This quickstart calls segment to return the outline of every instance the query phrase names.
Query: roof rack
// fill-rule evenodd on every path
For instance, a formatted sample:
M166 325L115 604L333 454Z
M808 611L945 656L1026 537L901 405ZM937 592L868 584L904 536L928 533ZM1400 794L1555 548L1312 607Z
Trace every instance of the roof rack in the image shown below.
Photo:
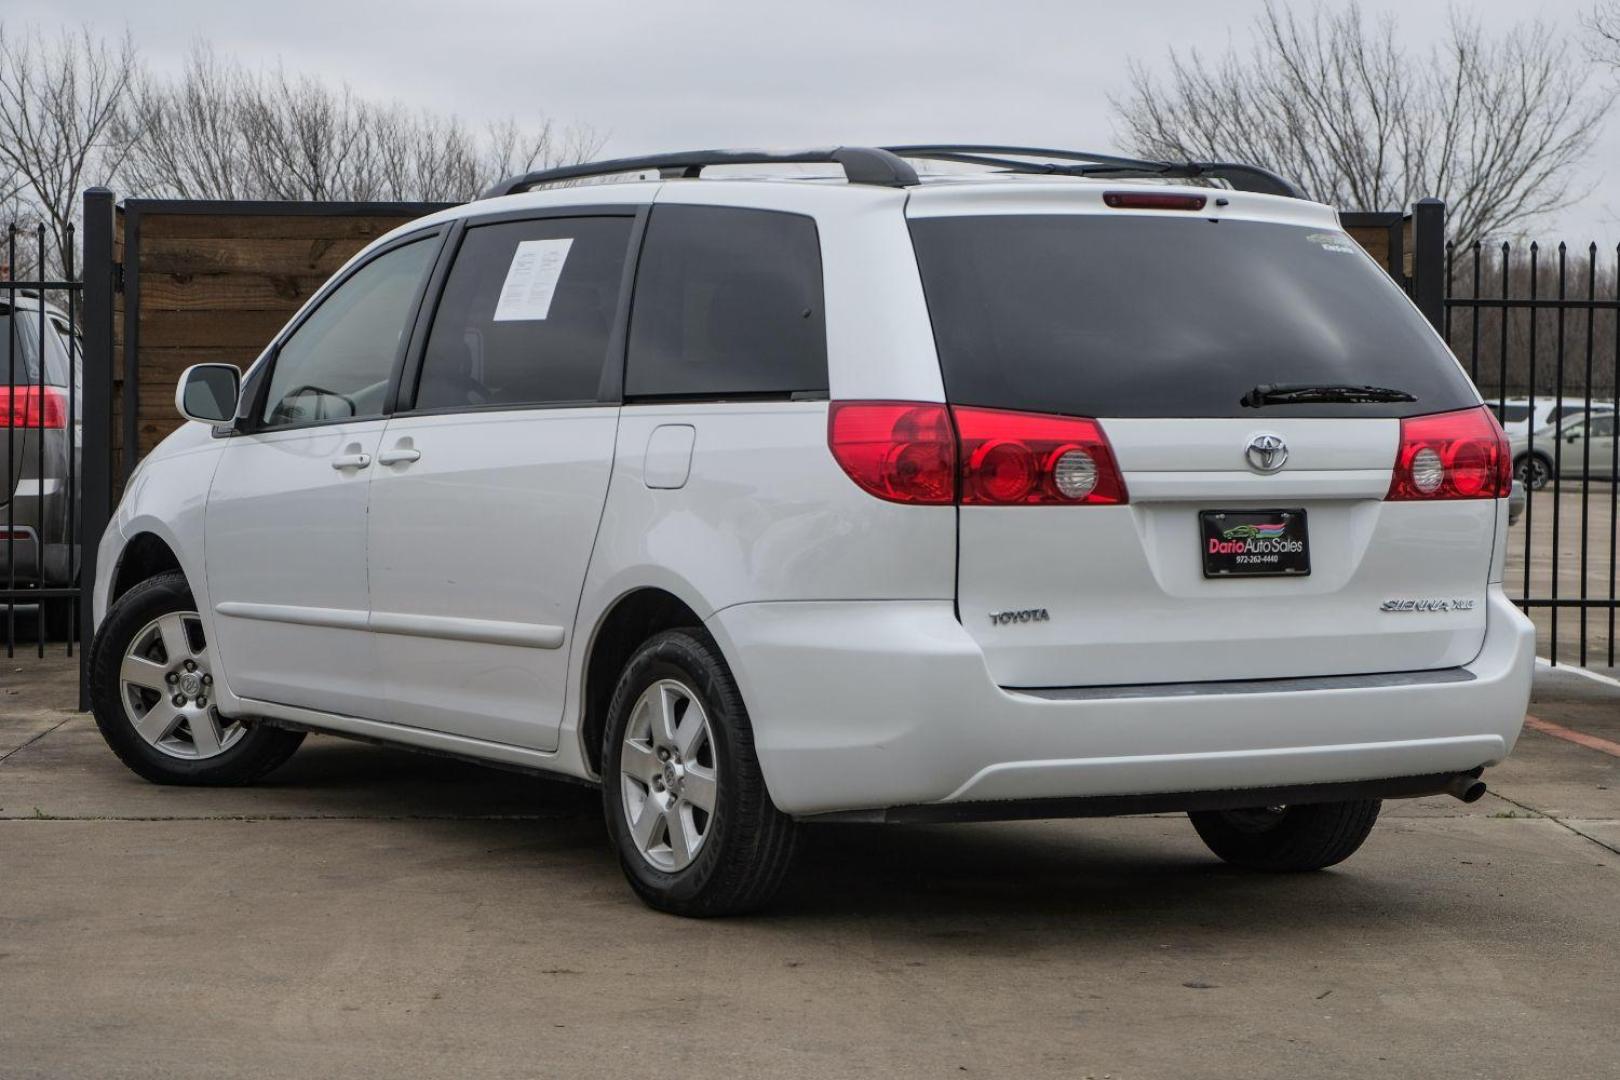
M935 145L892 146L885 148L899 157L948 161L993 166L1014 172L1104 178L1176 178L1221 180L1237 190L1295 198L1305 197L1294 184L1277 174L1259 166L1231 162L1158 161L1079 151L1013 146L940 144ZM1015 158L1042 158L1056 161L1022 161ZM1077 164L1058 164L1054 162L1073 162Z
M995 167L1009 172L1103 178L1173 178L1220 180L1239 190L1303 199L1300 189L1280 176L1259 166L1222 162L1174 162L1139 159L1087 152L1014 146L938 144L878 148L847 146L781 151L747 150L699 150L617 159L538 170L497 183L485 191L481 198L492 198L526 191L543 184L657 169L662 178L698 178L707 167L729 165L828 163L841 165L850 183L909 188L921 182L907 158L945 161Z
M539 170L495 184L483 193L483 198L492 198L526 191L540 184L657 169L664 178L697 178L706 167L729 165L833 163L842 166L850 183L898 187L916 186L919 180L915 170L901 158L885 150L860 147L833 147L783 151L743 150L700 150L618 159Z

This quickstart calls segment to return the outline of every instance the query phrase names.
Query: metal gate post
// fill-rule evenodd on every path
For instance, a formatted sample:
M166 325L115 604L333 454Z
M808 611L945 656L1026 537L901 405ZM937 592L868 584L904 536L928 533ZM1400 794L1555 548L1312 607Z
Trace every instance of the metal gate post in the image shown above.
M80 711L89 710L89 660L93 629L93 609L98 547L112 512L112 448L113 322L116 269L114 257L115 201L112 191L96 186L85 191L83 202L83 383L79 544L81 552L79 568Z
M1447 287L1445 276L1446 259L1445 246L1445 202L1431 197L1419 200L1414 206L1414 245L1413 300L1437 332L1444 333L1445 300Z

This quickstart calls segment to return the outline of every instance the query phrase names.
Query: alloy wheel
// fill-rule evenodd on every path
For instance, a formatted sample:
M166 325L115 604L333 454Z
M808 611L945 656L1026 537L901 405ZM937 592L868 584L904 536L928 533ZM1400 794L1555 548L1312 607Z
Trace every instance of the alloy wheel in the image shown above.
M152 621L133 636L120 665L120 697L127 719L143 740L161 752L180 759L199 760L215 757L233 747L247 732L243 724L221 718L214 703L214 689L209 654L200 617L196 612L170 612Z
M620 754L620 785L625 821L637 851L654 869L673 873L691 865L714 827L718 778L713 733L705 711L696 694L678 680L660 679L645 689L632 708Z

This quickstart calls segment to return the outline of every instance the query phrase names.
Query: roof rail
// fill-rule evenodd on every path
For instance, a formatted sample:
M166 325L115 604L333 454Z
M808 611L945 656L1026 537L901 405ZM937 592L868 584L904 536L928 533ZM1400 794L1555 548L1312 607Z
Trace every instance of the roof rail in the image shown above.
M497 183L483 193L482 198L492 198L526 191L541 184L657 169L664 178L697 178L706 167L728 165L832 163L842 166L850 183L897 187L915 186L919 182L915 170L898 156L885 150L851 146L782 151L748 150L699 150L617 159L538 170Z
M974 144L937 144L930 145L892 146L883 148L900 157L936 160L994 166L1016 172L1107 178L1176 178L1221 180L1238 190L1296 198L1305 197L1294 184L1277 174L1256 165L1221 162L1173 162L1131 158L1090 152L1027 147ZM1062 165L1051 162L1020 161L1015 158L1041 158L1078 164Z
M1102 178L1176 178L1220 180L1239 190L1297 198L1305 197L1293 183L1262 167L1240 163L1155 161L1088 152L1041 148L970 144L936 144L878 148L847 146L780 151L752 150L698 150L617 159L538 170L496 183L481 195L485 199L523 192L542 184L655 170L664 178L697 178L706 167L730 165L828 163L841 165L850 183L906 188L920 183L916 172L905 159L927 159L995 167L1012 172Z

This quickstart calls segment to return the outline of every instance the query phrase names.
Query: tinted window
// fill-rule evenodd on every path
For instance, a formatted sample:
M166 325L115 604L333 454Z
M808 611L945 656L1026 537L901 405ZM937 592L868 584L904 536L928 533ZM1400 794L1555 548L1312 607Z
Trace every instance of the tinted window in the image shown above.
M920 218L911 225L949 398L966 404L1104 417L1359 416L1413 415L1470 406L1478 402L1458 365L1385 273L1339 232L1277 224L1121 214ZM1266 383L1379 385L1411 393L1415 403L1244 408L1238 402L1252 387Z
M467 230L446 283L427 344L416 400L419 409L591 401L598 398L633 219L627 218L569 218L482 225Z
M1528 406L1520 405L1493 405L1492 409L1498 413L1503 422L1508 423L1522 422L1529 418L1530 410Z
M827 387L825 331L818 235L813 220L799 215L727 208L664 206L653 210L638 269L626 377L626 396L713 396L825 391Z
M403 342L418 291L438 246L425 238L397 248L373 259L341 283L283 343L275 359L262 419L265 426L282 426L321 420L380 416L395 361Z

